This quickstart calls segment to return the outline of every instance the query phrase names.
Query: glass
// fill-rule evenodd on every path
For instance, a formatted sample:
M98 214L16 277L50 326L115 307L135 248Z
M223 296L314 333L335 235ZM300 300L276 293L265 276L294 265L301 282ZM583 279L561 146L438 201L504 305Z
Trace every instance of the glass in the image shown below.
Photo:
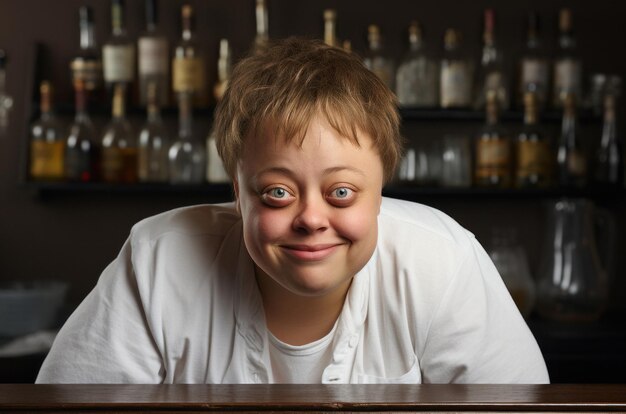
M123 84L116 84L114 91L112 115L112 119L105 129L102 139L102 178L104 182L121 183L134 183L138 181L138 155L137 138L132 128L125 115L125 104L124 100L125 88Z
M206 80L206 70L204 57L194 35L194 11L191 5L186 4L182 6L181 12L182 28L181 39L175 48L172 66L172 89L177 94L191 94L196 105L206 105L208 102L208 94Z
M469 138L463 135L444 135L442 142L442 171L441 184L445 187L470 187L472 183L471 154Z
M617 189L622 188L624 177L624 158L622 144L619 136L617 133L616 110L616 97L611 93L607 93L604 99L604 120L600 145L596 153L595 162L594 180L597 185L606 188L610 188Z
M492 228L491 248L489 254L517 307L524 318L528 318L534 306L536 297L536 290L535 283L530 272L528 259L525 250L517 241L517 235L515 229L511 228Z
M400 105L409 106L434 107L438 106L439 102L439 70L437 62L425 53L422 37L422 31L418 22L414 21L409 25L409 50L400 65L396 74L396 92L398 99Z
M390 90L395 90L395 64L392 58L386 55L383 45L380 29L377 25L370 25L368 28L368 50L365 55L364 59L364 63L366 67L377 75Z
M515 183L517 188L547 187L550 183L551 179L552 161L553 157L549 141L538 125L538 97L535 92L527 91L524 98L525 104L524 125L515 142Z
M95 131L86 108L86 97L87 91L82 80L75 80L74 84L75 92L75 100L76 112L74 120L70 127L68 136L65 141L65 178L70 181L90 182L98 179L99 171L100 151L95 139Z
M7 56L4 50L0 49L0 135L3 135L6 130L8 126L9 112L13 105L13 101L12 97L7 94L6 89L6 72Z
M169 98L168 78L169 76L169 43L167 37L162 34L157 28L157 24L158 12L156 0L145 0L146 31L138 38L138 63L139 83L140 103L147 106L148 100L148 86L151 82L156 84L158 104L162 106L168 104Z
M444 54L441 61L440 70L440 105L444 108L466 108L470 106L472 102L472 88L473 66L470 59L461 52L461 37L460 32L454 29L447 29L444 36Z
M203 143L194 136L192 127L191 94L182 92L179 96L179 127L178 138L171 146L168 153L170 168L170 182L173 184L200 184L204 182L206 175L206 150Z
M230 183L230 178L226 172L222 160L217 151L215 136L211 133L207 139L207 182L212 183Z
M161 118L160 109L158 105L157 92L158 87L156 83L148 83L147 97L148 101L147 120L139 135L138 167L139 181L146 182L168 182L168 152L170 144L169 135Z
M498 100L495 91L491 90L487 92L486 115L486 122L477 137L475 147L475 184L479 186L506 188L511 186L512 154L511 142L507 131L499 123L499 115Z
M567 188L577 188L584 187L587 183L587 156L582 146L580 134L580 129L577 124L576 107L575 99L573 93L566 93L564 101L563 118L561 132L561 136L557 150L557 183L561 186Z
M63 178L64 158L64 152L65 144L61 130L61 126L54 113L52 104L53 98L52 85L47 81L43 81L40 86L40 117L31 125L30 132L30 176L36 180L59 180Z
M528 13L527 23L526 48L520 61L520 65L519 69L520 73L518 90L517 103L520 108L524 103L524 97L527 91L536 93L537 104L540 108L544 108L548 100L548 95L549 69L547 55L544 49L541 37L541 27L539 14L535 12Z
M134 80L135 68L135 46L128 36L124 26L124 0L112 0L111 16L112 30L112 35L108 42L103 46L103 57L104 79L111 89L117 83L131 84Z
M608 280L612 270L614 234L615 223L611 215L604 210L596 208L591 201L583 199L562 199L549 206L543 253L537 284L537 311L545 318L561 321L591 321L597 319L607 307L609 284Z
M219 102L223 96L228 85L232 69L232 63L231 52L228 40L226 39L221 39L220 41L218 65L218 79L214 87L214 98Z
M80 52L70 63L73 83L82 82L82 86L85 90L89 99L95 101L101 97L97 92L102 90L102 63L95 35L95 28L92 9L88 6L80 6L79 11L80 45Z
M495 92L499 107L502 111L509 108L509 92L508 77L505 70L502 50L496 45L495 26L495 14L493 9L485 9L484 16L483 46L480 65L478 69L478 74L477 89L475 107L481 109L485 107L486 101L486 94L491 91Z
M573 30L573 17L570 9L565 8L560 10L559 19L559 28L560 32L559 41L559 49L554 63L553 88L552 105L555 107L562 107L565 94L571 93L576 101L580 102L582 98L582 63L578 56L576 48L576 40Z

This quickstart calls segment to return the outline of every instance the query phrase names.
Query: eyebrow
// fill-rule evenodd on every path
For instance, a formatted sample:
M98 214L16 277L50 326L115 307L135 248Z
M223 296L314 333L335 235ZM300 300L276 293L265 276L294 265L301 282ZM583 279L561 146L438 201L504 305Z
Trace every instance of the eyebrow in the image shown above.
M338 172L347 170L348 171L353 172L362 176L366 176L365 172L357 168L349 166L337 166L335 167L330 167L324 170L323 171L323 175L327 175ZM283 167L270 167L260 171L259 173L255 174L255 177L258 177L264 174L269 173L274 173L286 175L293 178L294 174L293 171L287 168Z

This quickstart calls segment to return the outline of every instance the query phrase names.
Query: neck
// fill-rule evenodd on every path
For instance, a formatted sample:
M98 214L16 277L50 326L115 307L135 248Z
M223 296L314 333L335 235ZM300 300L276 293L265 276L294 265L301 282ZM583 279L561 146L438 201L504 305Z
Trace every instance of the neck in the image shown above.
M302 296L289 291L278 283L259 268L255 266L255 272L263 303L266 319L267 327L272 334L280 340L292 345L303 345L322 338L331 331L341 312L351 283L351 279L328 294L321 296Z

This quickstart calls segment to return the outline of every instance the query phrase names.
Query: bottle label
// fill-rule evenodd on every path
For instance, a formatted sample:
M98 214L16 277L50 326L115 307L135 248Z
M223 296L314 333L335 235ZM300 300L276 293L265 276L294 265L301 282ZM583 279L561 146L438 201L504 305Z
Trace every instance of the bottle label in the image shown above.
M471 102L471 77L468 65L464 62L450 62L443 65L441 75L441 107L469 106Z
M544 141L525 141L519 141L517 144L517 169L516 176L521 179L531 176L542 176L547 177L549 176L551 161L551 155L549 145Z
M103 48L104 74L105 81L109 83L116 82L132 82L134 76L135 54L133 45L105 45Z
M535 85L537 91L545 91L548 80L548 66L546 61L539 59L524 59L522 63L521 71L522 91L529 91L529 85Z
M491 176L499 176L504 177L508 175L511 158L511 151L509 143L507 139L478 139L476 146L476 174L477 178L485 178Z
M143 37L138 40L139 58L139 62L138 67L140 75L158 75L167 74L169 65L168 46L167 39L160 37Z
M176 92L200 92L204 89L205 83L204 65L202 59L198 58L180 58L175 60L174 58L172 72L173 70L173 90Z
M555 103L560 105L562 94L566 92L571 92L581 99L582 73L581 65L579 61L572 59L563 59L556 62L555 67L555 81L554 79Z
M30 173L33 178L44 179L59 179L63 177L64 153L65 145L64 141L55 141L51 142L41 141L33 141L31 144L31 158Z
M79 80L83 81L85 89L89 91L96 90L101 85L102 79L102 63L98 60L88 60L80 58L72 60L71 67L73 80L74 82Z

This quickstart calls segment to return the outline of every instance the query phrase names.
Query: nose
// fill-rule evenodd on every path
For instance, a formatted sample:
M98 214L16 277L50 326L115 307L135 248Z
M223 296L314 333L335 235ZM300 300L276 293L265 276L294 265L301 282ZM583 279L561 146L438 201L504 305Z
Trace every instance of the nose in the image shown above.
M328 207L323 200L306 200L301 205L293 221L293 229L298 232L305 233L312 233L326 230L329 226L328 213Z

